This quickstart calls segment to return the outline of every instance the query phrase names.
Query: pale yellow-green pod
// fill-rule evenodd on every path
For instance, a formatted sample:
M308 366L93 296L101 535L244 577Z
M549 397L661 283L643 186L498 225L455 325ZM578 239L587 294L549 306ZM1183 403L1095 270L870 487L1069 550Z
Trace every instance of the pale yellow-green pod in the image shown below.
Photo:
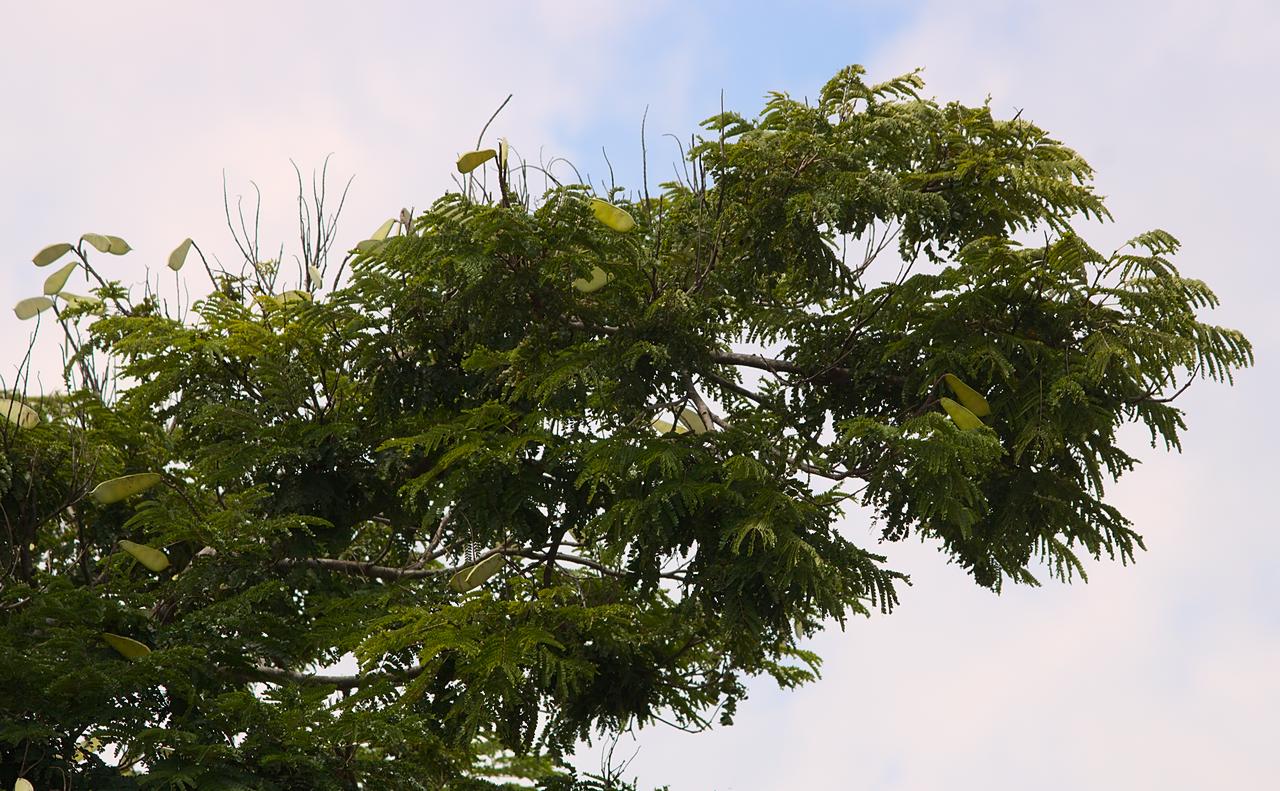
M601 288L608 283L611 277L606 271L599 267L593 267L590 279L577 278L572 282L573 287L580 292L585 293L591 293Z
M636 225L635 221L627 211L615 206L604 200L597 198L592 198L592 209L595 216L601 223L618 232L626 233L635 229Z
M188 253L193 243L192 238L187 238L180 243L169 255L167 264L170 269L176 272L180 270L184 264Z
M96 502L103 505L115 503L128 497L146 490L161 482L162 477L159 473L150 472L127 475L99 483L88 495Z
M458 158L456 165L458 172L464 174L469 173L497 155L497 152L493 149L485 149L465 153Z
M38 267L46 266L55 262L68 252L74 249L74 246L68 243L56 243L43 248L33 256L32 262Z
M119 546L136 559L145 567L154 572L160 572L167 568L170 564L169 560L163 552L147 545L125 540L119 540Z
M970 410L950 398L944 397L939 400L944 409L956 425L963 430L970 430L980 428L984 423Z
M22 402L7 398L0 398L0 414L7 420L20 428L30 428L40 423L40 417L37 412Z
M127 659L136 659L147 655L151 652L150 648L142 643L130 638L110 633L102 632L101 636L110 646Z
M28 298L20 301L14 306L14 312L18 319L23 320L29 320L43 311L53 307L53 301L45 296Z
M65 285L70 276L75 270L79 266L78 262L72 261L50 275L46 280L43 287L43 291L45 295L54 295L59 293Z
M990 407L985 397L973 388L966 384L953 374L947 373L944 377L945 382L962 405L979 418L990 414Z
M478 587L493 576L503 567L504 559L501 554L494 554L477 563L456 572L451 579L449 584L452 589L459 592L465 592Z

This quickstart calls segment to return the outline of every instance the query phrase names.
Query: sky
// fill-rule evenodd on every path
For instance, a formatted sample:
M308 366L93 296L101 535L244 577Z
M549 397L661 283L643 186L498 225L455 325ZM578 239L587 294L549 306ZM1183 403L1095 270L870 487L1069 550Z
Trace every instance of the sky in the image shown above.
M1184 242L1176 261L1184 273L1209 281L1223 301L1212 320L1246 331L1259 359L1232 387L1198 383L1181 398L1189 424L1182 455L1152 450L1140 431L1127 434L1145 464L1110 489L1109 496L1136 524L1150 548L1131 567L1093 562L1088 583L984 592L926 543L879 547L914 580L897 611L827 631L810 646L825 658L823 680L786 694L760 680L732 726L694 735L654 726L620 741L614 759L635 754L627 773L677 791L811 788L924 789L1265 789L1280 775L1280 606L1280 530L1271 499L1277 474L1278 276L1271 235L1277 220L1280 6L1270 2L1017 2L575 3L39 3L0 2L0 304L38 293L47 271L29 265L36 249L92 231L123 236L136 251L108 264L126 281L163 268L167 252L188 235L228 263L237 259L223 219L223 173L231 199L262 189L262 237L296 249L294 160L307 173L329 155L334 185L354 175L337 246L351 246L404 206L424 206L449 186L453 163L508 94L514 97L491 127L530 160L563 155L598 183L612 163L618 183L638 184L640 121L645 117L652 182L665 178L676 144L721 106L753 113L769 90L812 96L839 67L862 62L877 80L923 66L928 96L977 104L989 96L998 114L1021 112L1085 155L1116 220L1084 230L1095 247L1108 250L1150 227L1166 228ZM10 381L31 328L0 309L0 375ZM57 382L57 345L42 337L35 354L46 389ZM874 541L866 521L852 514L846 532ZM602 744L580 750L581 766L597 768Z

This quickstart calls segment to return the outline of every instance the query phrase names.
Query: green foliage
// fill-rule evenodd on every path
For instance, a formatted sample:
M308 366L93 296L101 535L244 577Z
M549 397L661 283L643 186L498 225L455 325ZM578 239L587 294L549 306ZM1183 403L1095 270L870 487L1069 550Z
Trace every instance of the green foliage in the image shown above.
M751 676L767 674L786 688L816 679L820 659L802 647L823 626L894 607L903 577L840 525L848 502L873 508L881 540L926 539L988 587L1086 574L1086 557L1132 560L1143 539L1102 491L1136 461L1116 444L1120 426L1138 421L1170 449L1186 425L1172 398L1197 375L1223 381L1252 360L1247 340L1197 317L1217 302L1207 286L1176 273L1173 237L1152 231L1109 256L1090 248L1072 223L1108 217L1081 157L1029 122L920 98L916 74L869 86L856 66L837 74L813 105L774 94L756 119L725 112L708 120L679 180L632 196L558 183L535 200L504 146L464 155L465 189L385 224L330 271L325 240L305 242L299 287L249 246L240 272L216 271L188 239L167 260L176 272L195 249L212 290L185 312L99 276L88 251L127 254L123 239L93 234L35 255L42 266L74 251L98 301L55 294L56 319L68 328L67 393L39 399L6 392L12 419L0 423L0 565L0 785L18 777L85 788L625 788L616 770L579 778L562 761L577 742L660 720L693 730L732 721ZM102 635L125 637L152 650L121 657ZM896 276L879 280L884 252L902 258ZM359 671L341 676L331 666L353 656ZM492 170L497 193L478 191Z

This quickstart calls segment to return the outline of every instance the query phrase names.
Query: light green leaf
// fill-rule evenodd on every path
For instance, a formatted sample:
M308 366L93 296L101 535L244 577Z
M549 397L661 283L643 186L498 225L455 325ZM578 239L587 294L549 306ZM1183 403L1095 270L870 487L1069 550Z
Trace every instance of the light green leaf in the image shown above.
M133 639L115 634L103 632L101 636L110 646L127 659L136 659L147 655L152 652L149 647Z
M977 417L981 417L991 414L990 406L984 396L963 382L953 374L947 373L944 377L945 382L962 405Z
M45 281L43 289L45 295L53 295L59 293L65 285L69 277L80 264L74 261L69 263L49 276Z
M950 398L944 397L939 400L944 409L956 425L963 430L970 430L980 428L984 423L970 410Z
M456 572L451 579L449 585L452 589L458 592L465 592L478 587L497 573L504 566L504 557L499 554L494 554L477 563Z
M14 310L15 315L21 320L27 320L48 309L54 305L53 301L46 296L28 298L20 301L15 305Z
M594 215L602 223L613 230L623 233L633 231L637 224L629 213L599 198L593 198L591 203Z
M112 243L110 238L104 235L93 233L87 233L82 236L81 240L87 242L100 252L105 253L111 252Z
M40 417L36 411L19 401L7 398L0 398L0 415L20 428L31 428L39 423Z
M127 253L132 249L125 240L117 236L111 236L106 236L109 242L109 248L107 252L114 255L123 255Z
M170 254L168 258L168 267L175 272L180 270L183 266L189 251L193 243L192 238L187 238L180 243Z
M128 475L99 483L90 493L90 497L96 502L104 505L114 503L151 488L161 482L162 476L158 473L151 472Z
M498 153L493 149L486 149L464 153L458 158L456 166L459 173L465 174L472 171L490 159L495 157Z
M389 219L382 224L378 228L369 239L376 241L382 241L387 239L397 220L393 219Z
M313 298L309 292L302 290L294 289L282 293L279 297L279 304L286 304L296 302L310 302Z
M125 540L119 540L119 545L148 569L154 572L161 572L170 565L170 561L163 552L147 545Z
M74 249L73 245L66 243L57 243L45 247L35 254L32 260L35 265L39 267L43 267L55 262L64 255Z
M591 293L603 287L613 277L600 267L593 267L590 279L577 278L573 280L572 284L574 288L583 293Z

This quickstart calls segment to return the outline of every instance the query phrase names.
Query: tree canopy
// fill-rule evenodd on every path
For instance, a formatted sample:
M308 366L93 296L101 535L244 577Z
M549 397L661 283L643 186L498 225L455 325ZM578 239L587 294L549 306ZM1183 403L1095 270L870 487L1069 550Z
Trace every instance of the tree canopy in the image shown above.
M1145 424L1154 443L1177 449L1185 418L1173 400L1196 377L1224 381L1252 359L1246 338L1200 319L1217 302L1207 284L1178 275L1171 234L1151 230L1113 253L1097 252L1077 231L1109 216L1084 159L1026 119L924 98L916 73L872 85L852 66L835 75L812 103L772 93L754 118L723 111L702 123L672 183L597 189L520 158L506 142L461 156L458 187L417 215L405 210L341 258L330 257L335 225L320 204L304 212L301 250L294 261L263 260L252 238L239 238L244 265L220 267L188 238L170 255L169 268L208 276L207 295L187 305L150 282L130 287L111 276L111 256L130 252L123 238L92 233L39 251L35 264L59 268L17 312L66 338L65 390L34 394L21 371L0 406L0 780L63 788L484 788L528 781L550 788L613 782L573 777L562 761L577 741L660 720L693 730L733 720L750 676L769 675L786 688L815 679L820 660L803 643L820 628L893 607L905 578L876 553L877 541L927 540L983 587L1085 577L1091 559L1133 560L1143 538L1103 493L1136 459L1116 443L1122 425ZM875 514L872 532L844 517L855 506ZM89 296L65 290L72 275L89 282ZM332 669L353 654L356 672Z

